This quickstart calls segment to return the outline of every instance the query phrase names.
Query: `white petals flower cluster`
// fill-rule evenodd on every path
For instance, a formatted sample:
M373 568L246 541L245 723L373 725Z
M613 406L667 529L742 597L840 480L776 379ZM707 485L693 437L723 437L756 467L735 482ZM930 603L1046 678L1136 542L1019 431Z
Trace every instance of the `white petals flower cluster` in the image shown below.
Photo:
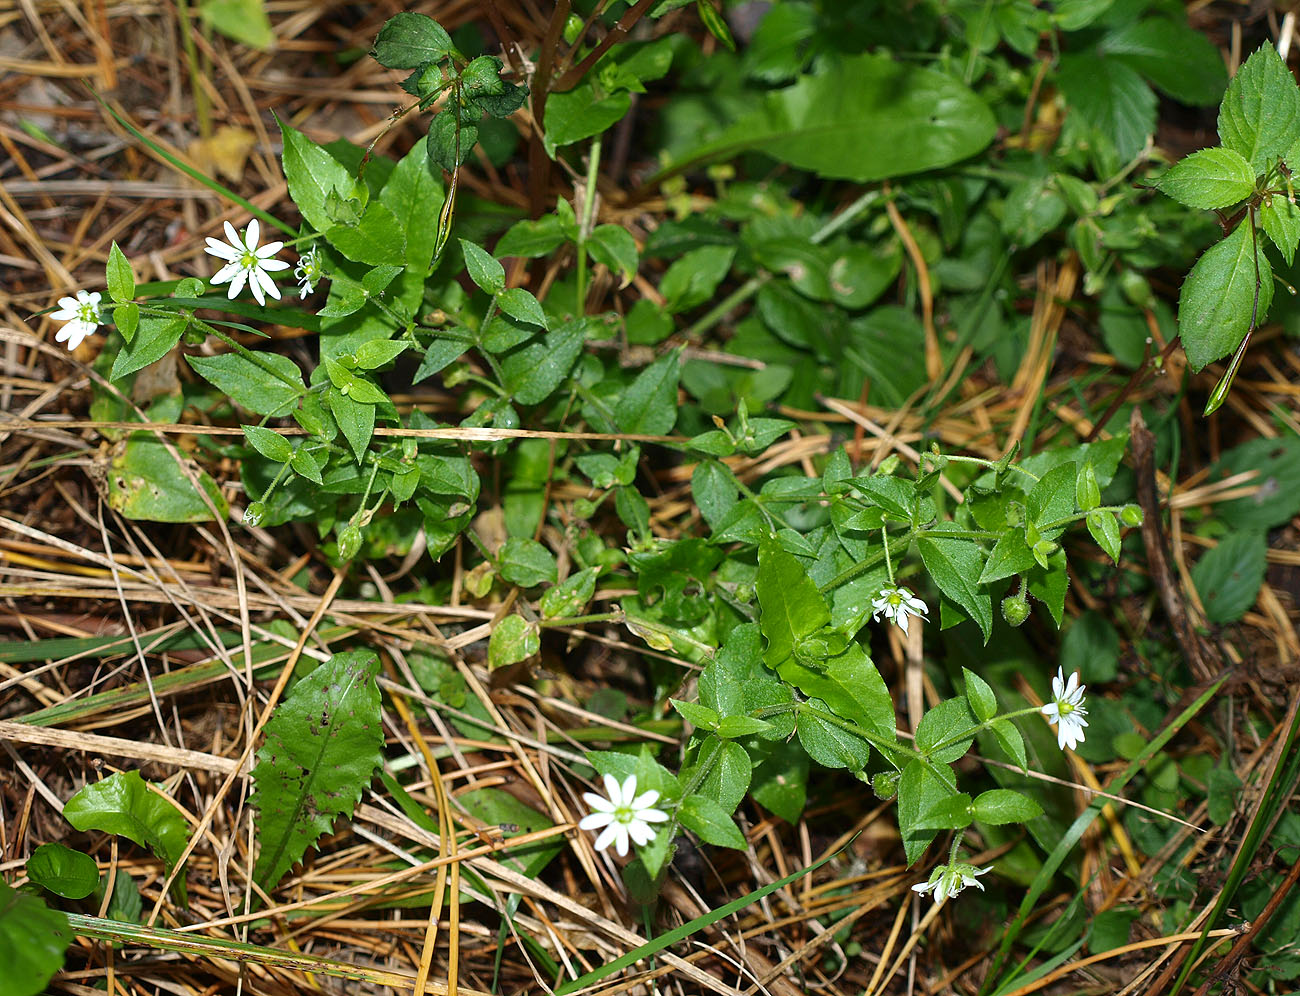
M265 305L265 294L280 300L281 293L269 273L289 269L289 263L272 258L284 246L282 241L271 242L259 248L260 228L258 220L254 217L248 224L241 236L227 220L224 225L227 243L208 237L205 252L226 261L226 265L220 269L210 282L215 285L229 282L228 299L234 299L247 283L259 305Z
M58 300L59 309L51 313L51 319L67 323L54 335L57 342L66 342L69 351L73 351L90 335L95 332L102 320L100 305L102 295L98 292L88 292L80 289L74 297L63 297Z
M1088 725L1085 718L1087 711L1083 704L1085 686L1080 684L1078 671L1072 673L1067 683L1062 668L1058 668L1058 674L1052 681L1053 700L1042 707L1042 713L1050 724L1057 727L1058 745L1062 751L1068 747L1073 749L1085 739L1084 730Z
M299 283L300 299L304 299L314 291L316 284L324 277L324 270L316 246L312 246L306 253L301 256L298 264L294 270L294 277Z
M991 866L980 869L968 863L955 862L936 868L927 882L915 884L911 887L914 892L923 895L930 891L933 895L936 905L940 905L947 899L957 895L966 887L973 886L983 891L983 886L976 878L991 870Z
M583 797L593 811L579 822L579 829L586 830L602 829L593 846L601 850L613 843L618 856L626 856L629 839L639 847L652 840L656 832L649 824L667 821L669 815L653 807L659 798L658 790L649 790L637 796L637 780L635 775L630 775L620 784L611 774L605 774L604 784L608 799L593 793L584 793Z
M924 602L906 589L896 586L885 586L872 603L873 621L878 621L882 613L888 621L896 623L903 631L905 635L908 631L908 616L927 618L928 609Z

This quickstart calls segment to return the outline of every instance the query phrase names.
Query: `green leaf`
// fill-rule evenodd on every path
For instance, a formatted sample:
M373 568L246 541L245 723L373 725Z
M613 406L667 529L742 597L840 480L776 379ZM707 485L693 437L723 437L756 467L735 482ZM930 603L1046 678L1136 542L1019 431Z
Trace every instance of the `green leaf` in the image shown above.
M168 317L146 316L141 319L135 335L123 347L116 358L109 376L109 380L116 381L159 360L173 349L180 340L188 325L188 320L184 316Z
M475 284L490 295L497 295L505 288L505 273L502 264L478 245L461 238L459 240L465 260L467 272Z
M675 711L689 723L698 728L711 731L718 725L720 717L716 710L699 703L670 699L670 703Z
M969 826L973 818L971 800L968 794L962 793L936 801L933 806L922 814L915 825L919 829L961 829Z
M371 54L381 65L391 69L416 69L428 63L441 62L456 51L450 36L437 22L427 15L402 11L386 21L380 31Z
M746 838L729 814L718 802L698 794L693 794L684 799L678 811L678 817L683 826L697 834L705 843L742 850L749 846Z
M543 595L540 601L540 611L544 619L570 618L581 614L593 597L600 568L591 567L577 572L556 586L548 589Z
M1086 520L1088 531L1093 538L1114 563L1118 564L1121 550L1121 537L1118 525L1112 512L1097 509L1088 513Z
M1027 757L1022 736L1019 730L1010 720L1000 719L992 723L990 729L998 743L1002 748L1023 770L1027 770Z
M65 804L64 816L71 825L80 831L97 830L126 837L162 859L168 871L172 870L187 846L189 835L187 821L163 793L151 790L136 770L114 773L101 781L86 785ZM177 880L183 890L183 875Z
M974 819L988 824L999 825L1011 823L1025 823L1042 815L1043 811L1038 803L1018 792L1007 789L993 789L982 793L973 801Z
M586 243L587 252L597 262L606 266L612 271L619 274L621 279L621 286L625 287L635 275L639 264L639 257L635 241L630 233L623 227L611 224L596 226L590 234Z
M344 166L324 149L301 132L279 121L283 145L282 162L291 197L305 220L318 232L325 233L336 225L326 209L326 196L335 190L348 191L352 189L353 179Z
M598 92L592 81L586 79L568 92L551 94L547 101L544 114L545 147L553 158L557 148L577 142L605 131L624 117L631 108L631 95L625 90L609 94Z
M286 463L291 461L294 454L293 447L283 436L271 429L246 424L242 429L247 440L254 449L269 460L279 463Z
M1091 54L1066 54L1060 58L1057 81L1071 108L1113 143L1120 158L1126 160L1136 155L1153 132L1156 124L1157 97L1136 71L1118 59L1101 57Z
M1201 32L1165 17L1151 17L1131 22L1108 33L1099 46L1102 52L1119 59L1140 73L1161 90L1183 103L1195 105L1212 105L1220 100L1228 81L1221 54L1216 46Z
M387 265L399 268L405 264L407 256L406 227L383 202L375 201L368 205L357 225L334 224L323 231L325 238L348 259L373 266Z
M762 736L771 732L773 728L773 724L765 720L747 716L723 716L717 726L716 732L719 737L726 739L737 739L756 735Z
M765 538L759 548L756 588L761 610L760 629L768 644L764 657L769 666L774 667L791 658L797 640L823 628L831 618L828 604L797 559L782 549L773 538Z
M1264 230L1282 255L1288 267L1292 265L1298 243L1300 243L1300 208L1286 197L1279 194L1267 200L1260 206L1259 217Z
M316 459L305 446L295 450L291 458L290 464L294 472L318 485L323 485L323 479L321 473L321 468Z
M499 294L496 302L501 311L518 320L545 328L549 328L549 322L540 303L532 293L523 288L506 288Z
M963 608L980 627L986 643L991 636L992 622L992 598L987 592L980 589L976 580L981 575L984 565L984 557L979 547L973 541L954 538L942 538L942 532L949 528L958 528L948 523L942 524L918 539L917 544L927 570L935 583L947 598Z
M489 639L488 656L489 669L495 669L519 662L539 652L540 648L540 637L539 628L536 623L525 620L521 615L511 613L495 626Z
M129 302L116 306L113 310L113 321L126 342L130 342L134 336L139 324L140 315L139 306L134 302Z
M809 697L822 700L834 713L889 741L895 740L895 716L893 700L878 670L858 643L850 643L842 652L825 660L820 666L812 667L800 663L794 658L788 659L777 668L780 677Z
M135 280L128 261L114 240L111 245L106 265L106 275L107 289L113 301L117 303L130 302L135 296Z
M1248 332L1254 312L1257 326L1263 323L1273 296L1272 270L1262 246L1255 247L1249 223L1243 221L1234 231L1202 255L1184 281L1179 298L1178 318L1180 334L1190 366L1196 371L1234 351ZM1258 304L1256 309L1256 260L1258 264L1259 283Z
M163 522L196 522L212 520L214 507L218 516L224 518L228 511L228 502L208 473L178 450L181 460L194 475L211 503L211 507L195 489L190 478L161 440L148 433L133 433L109 465L108 484L108 500L111 507L130 519Z
M391 362L403 353L411 344L405 340L374 339L361 344L354 353L357 368L363 370L374 370Z
M441 179L430 170L426 138L421 138L396 165L380 192L379 199L405 229L405 265L422 279L428 270L433 256L437 235L437 227L428 223L427 218L436 218L442 209L445 198Z
M1224 146L1237 152L1247 160L1257 175L1265 172L1271 160L1284 154L1300 137L1300 91L1293 76L1271 44L1265 43L1242 64L1230 83L1221 103L1218 120L1218 132Z
M99 883L99 871L95 860L88 855L59 843L48 843L38 846L26 863L25 871L32 882L64 898L76 900L89 896Z
M750 785L753 765L745 749L739 744L711 735L700 746L697 765L689 770L704 769L707 773L699 786L699 794L716 801L724 813L733 813L744 797Z
M870 760L870 749L867 741L805 709L800 709L797 715L796 728L800 743L811 759L828 768L847 768L852 771L861 771ZM828 709L820 700L812 699L808 705Z
M1155 186L1163 192L1189 207L1204 209L1224 208L1247 199L1255 190L1255 173L1250 163L1233 149L1219 147L1200 150L1182 159L1156 181Z
M0 878L0 965L4 965L4 974L0 978L0 996L32 996L45 991L46 984L64 964L64 953L74 936L64 913L47 908L39 898L15 890Z
M931 766L918 759L910 762L904 767L898 785L897 812L906 858L909 866L918 860L936 835L935 831L920 826L922 814L934 811L947 799L958 794L937 776ZM953 777L950 769L944 769L950 779Z
M469 348L469 344L460 338L435 338L426 349L420 365L411 383L417 384L440 371L456 360Z
M663 435L671 431L676 422L678 413L677 395L681 364L679 349L675 349L662 356L640 373L619 400L614 410L615 421L622 431L633 434Z
M300 369L289 357L273 352L257 352L257 362L253 362L242 355L234 352L208 356L185 355L186 362L201 376L242 408L260 415L283 415L289 412L306 392Z
M1207 620L1214 623L1237 622L1254 604L1265 575L1268 546L1265 534L1255 531L1241 531L1227 534L1219 541L1218 545L1204 554L1193 567L1191 577L1204 606Z
M373 434L375 419L375 406L371 404L363 404L340 392L337 388L331 387L326 393L326 401L330 411L342 431L359 464L363 458Z
M939 761L947 763L958 760L969 750L975 734L975 722L964 698L951 698L940 702L924 714L916 730L915 741L916 748Z
M672 167L675 171L696 160L735 156L746 151L760 151L782 162L824 176L863 183L935 169L963 160L985 148L996 133L996 122L987 105L972 91L945 73L894 61L886 55L864 55L841 58L816 76L804 76L792 86L767 95L760 110L742 118L716 138L688 152Z
M201 20L207 25L236 41L257 49L266 50L273 46L275 38L264 4L264 0L201 0L198 11Z
M1053 534L1064 527L1056 523L1073 515L1076 510L1075 504L1077 488L1077 463L1070 461L1056 466L1037 481L1027 497L1026 510L1030 521L1041 531L1044 538L1054 538Z
M962 668L966 699L972 713L979 722L985 722L997 713L997 704L996 697L991 687L982 678L964 667Z
M1067 214L1067 204L1051 175L1027 178L1008 189L1001 225L1002 230L1018 247L1025 248L1035 244L1049 232L1057 228Z
M548 255L571 238L560 218L553 214L547 214L536 220L525 220L517 222L502 236L495 246L495 255L500 258L513 257L535 258Z
M380 694L376 680L381 664L371 652L347 652L332 656L294 686L267 723L265 742L257 752L257 764L252 773L255 788L249 803L258 810L256 822L259 850L253 878L268 892L320 837L331 830L338 816L350 817L362 793L383 761L384 738L380 710Z
M738 485L734 475L726 465L716 460L704 460L697 465L692 475L691 484L692 496L704 520L712 526L720 522L737 502L739 494Z
M501 362L504 386L520 404L535 405L549 397L566 377L581 351L585 338L586 320L578 319L563 323L532 343L519 346L502 357Z
M524 587L531 587L546 582L555 583L557 579L557 563L553 554L541 543L528 538L513 537L506 541L499 554L498 570L502 578L511 583Z
M661 278L659 288L665 299L665 308L670 314L691 309L709 300L729 271L736 252L733 246L710 245L687 251L671 265Z
M478 131L475 124L462 120L459 126L452 110L445 108L432 119L428 133L427 147L430 163L436 168L451 174L467 160L478 139Z

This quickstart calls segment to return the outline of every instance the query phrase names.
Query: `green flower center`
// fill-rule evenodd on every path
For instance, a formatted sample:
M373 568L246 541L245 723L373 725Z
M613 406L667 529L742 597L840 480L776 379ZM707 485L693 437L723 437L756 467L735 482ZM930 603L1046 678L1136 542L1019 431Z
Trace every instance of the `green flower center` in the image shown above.
M239 258L239 264L242 268L247 269L255 268L258 264L259 260L255 252L245 249L241 254Z
M903 595L899 592L896 591L891 593L887 596L887 600L892 607L897 608L903 604Z
M1075 706L1068 701L1058 700L1057 706L1059 714L1063 717L1069 715L1075 710Z
M98 311L95 305L89 302L86 302L79 305L77 313L79 320L93 324L97 324L99 319Z

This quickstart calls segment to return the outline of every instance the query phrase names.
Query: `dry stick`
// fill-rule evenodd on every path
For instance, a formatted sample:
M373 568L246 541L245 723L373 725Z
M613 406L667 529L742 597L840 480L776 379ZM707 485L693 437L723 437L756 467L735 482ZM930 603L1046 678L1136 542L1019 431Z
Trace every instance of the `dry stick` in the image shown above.
M657 0L640 0L637 4L627 11L600 43L575 66L566 71L554 84L554 90L561 91L570 89L578 83L586 72L615 44L623 40L634 26ZM568 8L568 0L564 0L563 5Z
M901 214L897 209L890 184L886 182L882 187L886 196L885 207L890 222L903 244L917 271L919 292L921 298L925 345L926 374L931 382L937 380L942 371L942 360L938 338L933 317L933 295L929 271L922 252Z
M183 869L186 861L214 818L218 808L233 785L241 770L253 754L258 737L269 720L291 676L312 632L323 617L346 575L346 566L337 571L290 655L271 693L254 729L250 732L248 743L240 757L236 767L225 779L208 806L198 827L161 888L146 925L153 927L173 881ZM251 669L251 652L247 659Z
M547 154L543 142L544 119L545 109L550 90L553 62L571 6L570 0L557 0L541 47L538 64L532 82L533 96L531 114L534 123L529 148L529 179L530 213L533 217L539 216L545 208L547 189L549 185L551 160Z
M1139 406L1134 406L1130 420L1131 443L1137 488L1137 498L1144 515L1141 531L1148 561L1148 569L1160 595L1162 603L1179 643L1187 657L1196 680L1201 683L1212 681L1217 672L1207 659L1205 648L1189 617L1166 553L1165 540L1160 521L1161 510L1155 477L1154 458L1155 437L1147 427Z

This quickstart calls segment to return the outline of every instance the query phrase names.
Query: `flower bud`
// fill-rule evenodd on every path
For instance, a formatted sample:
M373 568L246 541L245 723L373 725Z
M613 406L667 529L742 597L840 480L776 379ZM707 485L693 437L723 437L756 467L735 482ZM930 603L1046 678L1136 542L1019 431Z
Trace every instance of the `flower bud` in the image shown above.
M243 515L243 524L249 526L258 526L264 517L266 512L266 507L264 503L260 501L253 501L247 507Z
M563 36L566 44L571 45L575 44L581 34L583 23L583 19L576 14L571 13L566 20L563 32Z
M359 551L362 541L361 530L354 525L349 524L340 532L338 540L338 548L340 559L351 561Z
M1086 463L1076 477L1076 503L1079 509L1085 512L1091 511L1099 506L1101 501L1100 491L1093 467L1091 463Z
M1018 593L1007 597L1001 602L1001 610L1005 621L1013 627L1018 627L1026 621L1030 614L1030 606L1023 594Z
M883 801L891 800L897 793L898 782L901 776L898 772L881 771L871 777L871 787L876 796Z
M1144 520L1144 515L1142 509L1138 506L1134 504L1127 504L1120 511L1119 516L1122 523L1127 526L1136 527L1141 525Z
M575 517L585 520L590 519L597 509L594 502L585 498L579 498L574 500L572 507Z

